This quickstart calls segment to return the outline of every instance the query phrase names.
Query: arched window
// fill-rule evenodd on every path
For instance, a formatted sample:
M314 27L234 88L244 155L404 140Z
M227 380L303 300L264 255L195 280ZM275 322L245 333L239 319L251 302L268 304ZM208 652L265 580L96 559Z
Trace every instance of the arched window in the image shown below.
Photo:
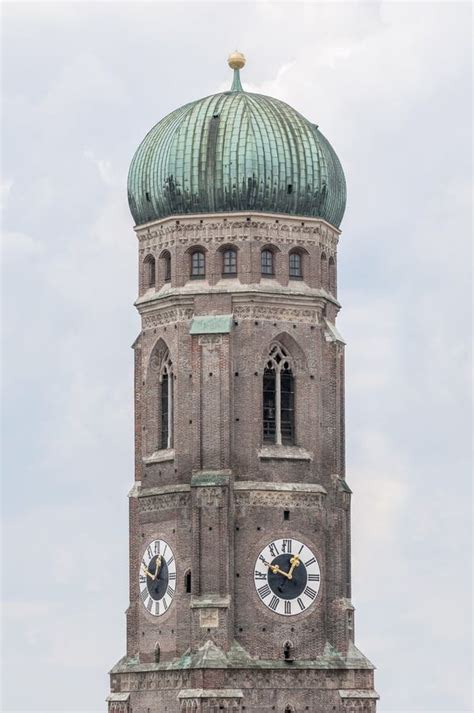
M163 267L163 276L165 281L171 281L171 256L169 252L165 251L161 256L162 263Z
M205 256L203 250L194 250L191 255L191 278L205 278Z
M155 258L151 255L147 255L144 261L144 280L145 288L147 289L155 286L156 282L156 267Z
M263 436L264 442L274 443L278 445L294 443L294 380L291 365L291 359L281 345L275 344L271 349L264 371L263 382Z
M184 580L185 592L189 594L191 593L191 571L187 570L185 574Z
M233 275L237 274L237 251L232 248L228 248L223 253L223 266L222 275Z
M160 449L170 449L173 444L173 367L169 353L167 351L162 361L160 371L160 383L161 387L160 392Z
M329 286L329 290L334 296L336 291L336 269L334 257L330 256L328 263L328 271L329 275L328 278Z
M328 286L328 270L326 254L324 252L321 254L320 265L320 273L321 287L326 290Z
M302 278L302 258L300 252L291 252L289 256L289 277L293 279L298 279Z
M274 276L274 255L271 249L264 249L261 253L261 274L264 276Z

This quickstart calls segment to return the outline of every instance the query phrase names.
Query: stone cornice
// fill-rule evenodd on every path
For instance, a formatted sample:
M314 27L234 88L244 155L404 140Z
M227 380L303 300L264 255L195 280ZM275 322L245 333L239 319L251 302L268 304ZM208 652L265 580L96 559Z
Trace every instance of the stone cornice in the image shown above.
M317 244L332 253L336 252L340 232L324 220L318 219L274 214L230 213L173 218L168 218L141 226L136 231L139 242L139 253L154 252L158 255L163 249L170 248L175 244L186 245L199 244L204 245L209 244L222 245L227 242L251 240L263 243L276 242L281 245L290 245L310 246Z

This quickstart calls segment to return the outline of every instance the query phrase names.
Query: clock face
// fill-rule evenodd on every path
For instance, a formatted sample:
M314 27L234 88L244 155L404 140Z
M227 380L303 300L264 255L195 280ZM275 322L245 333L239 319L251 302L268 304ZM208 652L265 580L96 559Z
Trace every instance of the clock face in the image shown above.
M303 612L309 608L316 599L320 585L320 569L316 557L308 546L296 539L276 539L267 545L258 556L255 564L254 581L258 596L267 607L276 613L286 616L292 616Z
M176 590L176 561L171 547L163 540L158 539L150 543L143 554L140 566L139 581L140 597L144 606L151 615L160 616L166 612L171 604Z

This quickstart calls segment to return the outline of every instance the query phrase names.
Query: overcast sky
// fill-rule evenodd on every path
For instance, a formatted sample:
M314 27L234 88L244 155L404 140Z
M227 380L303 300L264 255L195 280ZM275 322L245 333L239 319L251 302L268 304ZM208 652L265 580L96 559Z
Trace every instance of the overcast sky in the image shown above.
M236 47L248 56L242 79L244 88L283 99L320 126L342 160L348 184L348 203L339 250L340 330L347 341L347 479L353 490L353 591L357 645L377 666L376 687L381 695L380 711L471 711L471 499L469 406L471 114L470 3L144 3L16 3L2 4L3 118L2 151L3 257L4 517L2 575L3 711L105 711L109 668L124 654L127 595L127 492L133 479L132 344L140 325L132 304L136 294L136 244L126 198L126 175L131 156L148 129L169 111L189 101L230 87L231 77L225 58Z

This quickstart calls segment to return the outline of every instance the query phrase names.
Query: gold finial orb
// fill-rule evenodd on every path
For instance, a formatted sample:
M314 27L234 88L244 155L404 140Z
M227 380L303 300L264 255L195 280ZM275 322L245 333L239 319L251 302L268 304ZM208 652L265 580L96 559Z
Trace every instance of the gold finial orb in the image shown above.
M246 61L245 57L241 52L235 51L230 54L227 61L229 66L233 69L242 69L245 65Z

